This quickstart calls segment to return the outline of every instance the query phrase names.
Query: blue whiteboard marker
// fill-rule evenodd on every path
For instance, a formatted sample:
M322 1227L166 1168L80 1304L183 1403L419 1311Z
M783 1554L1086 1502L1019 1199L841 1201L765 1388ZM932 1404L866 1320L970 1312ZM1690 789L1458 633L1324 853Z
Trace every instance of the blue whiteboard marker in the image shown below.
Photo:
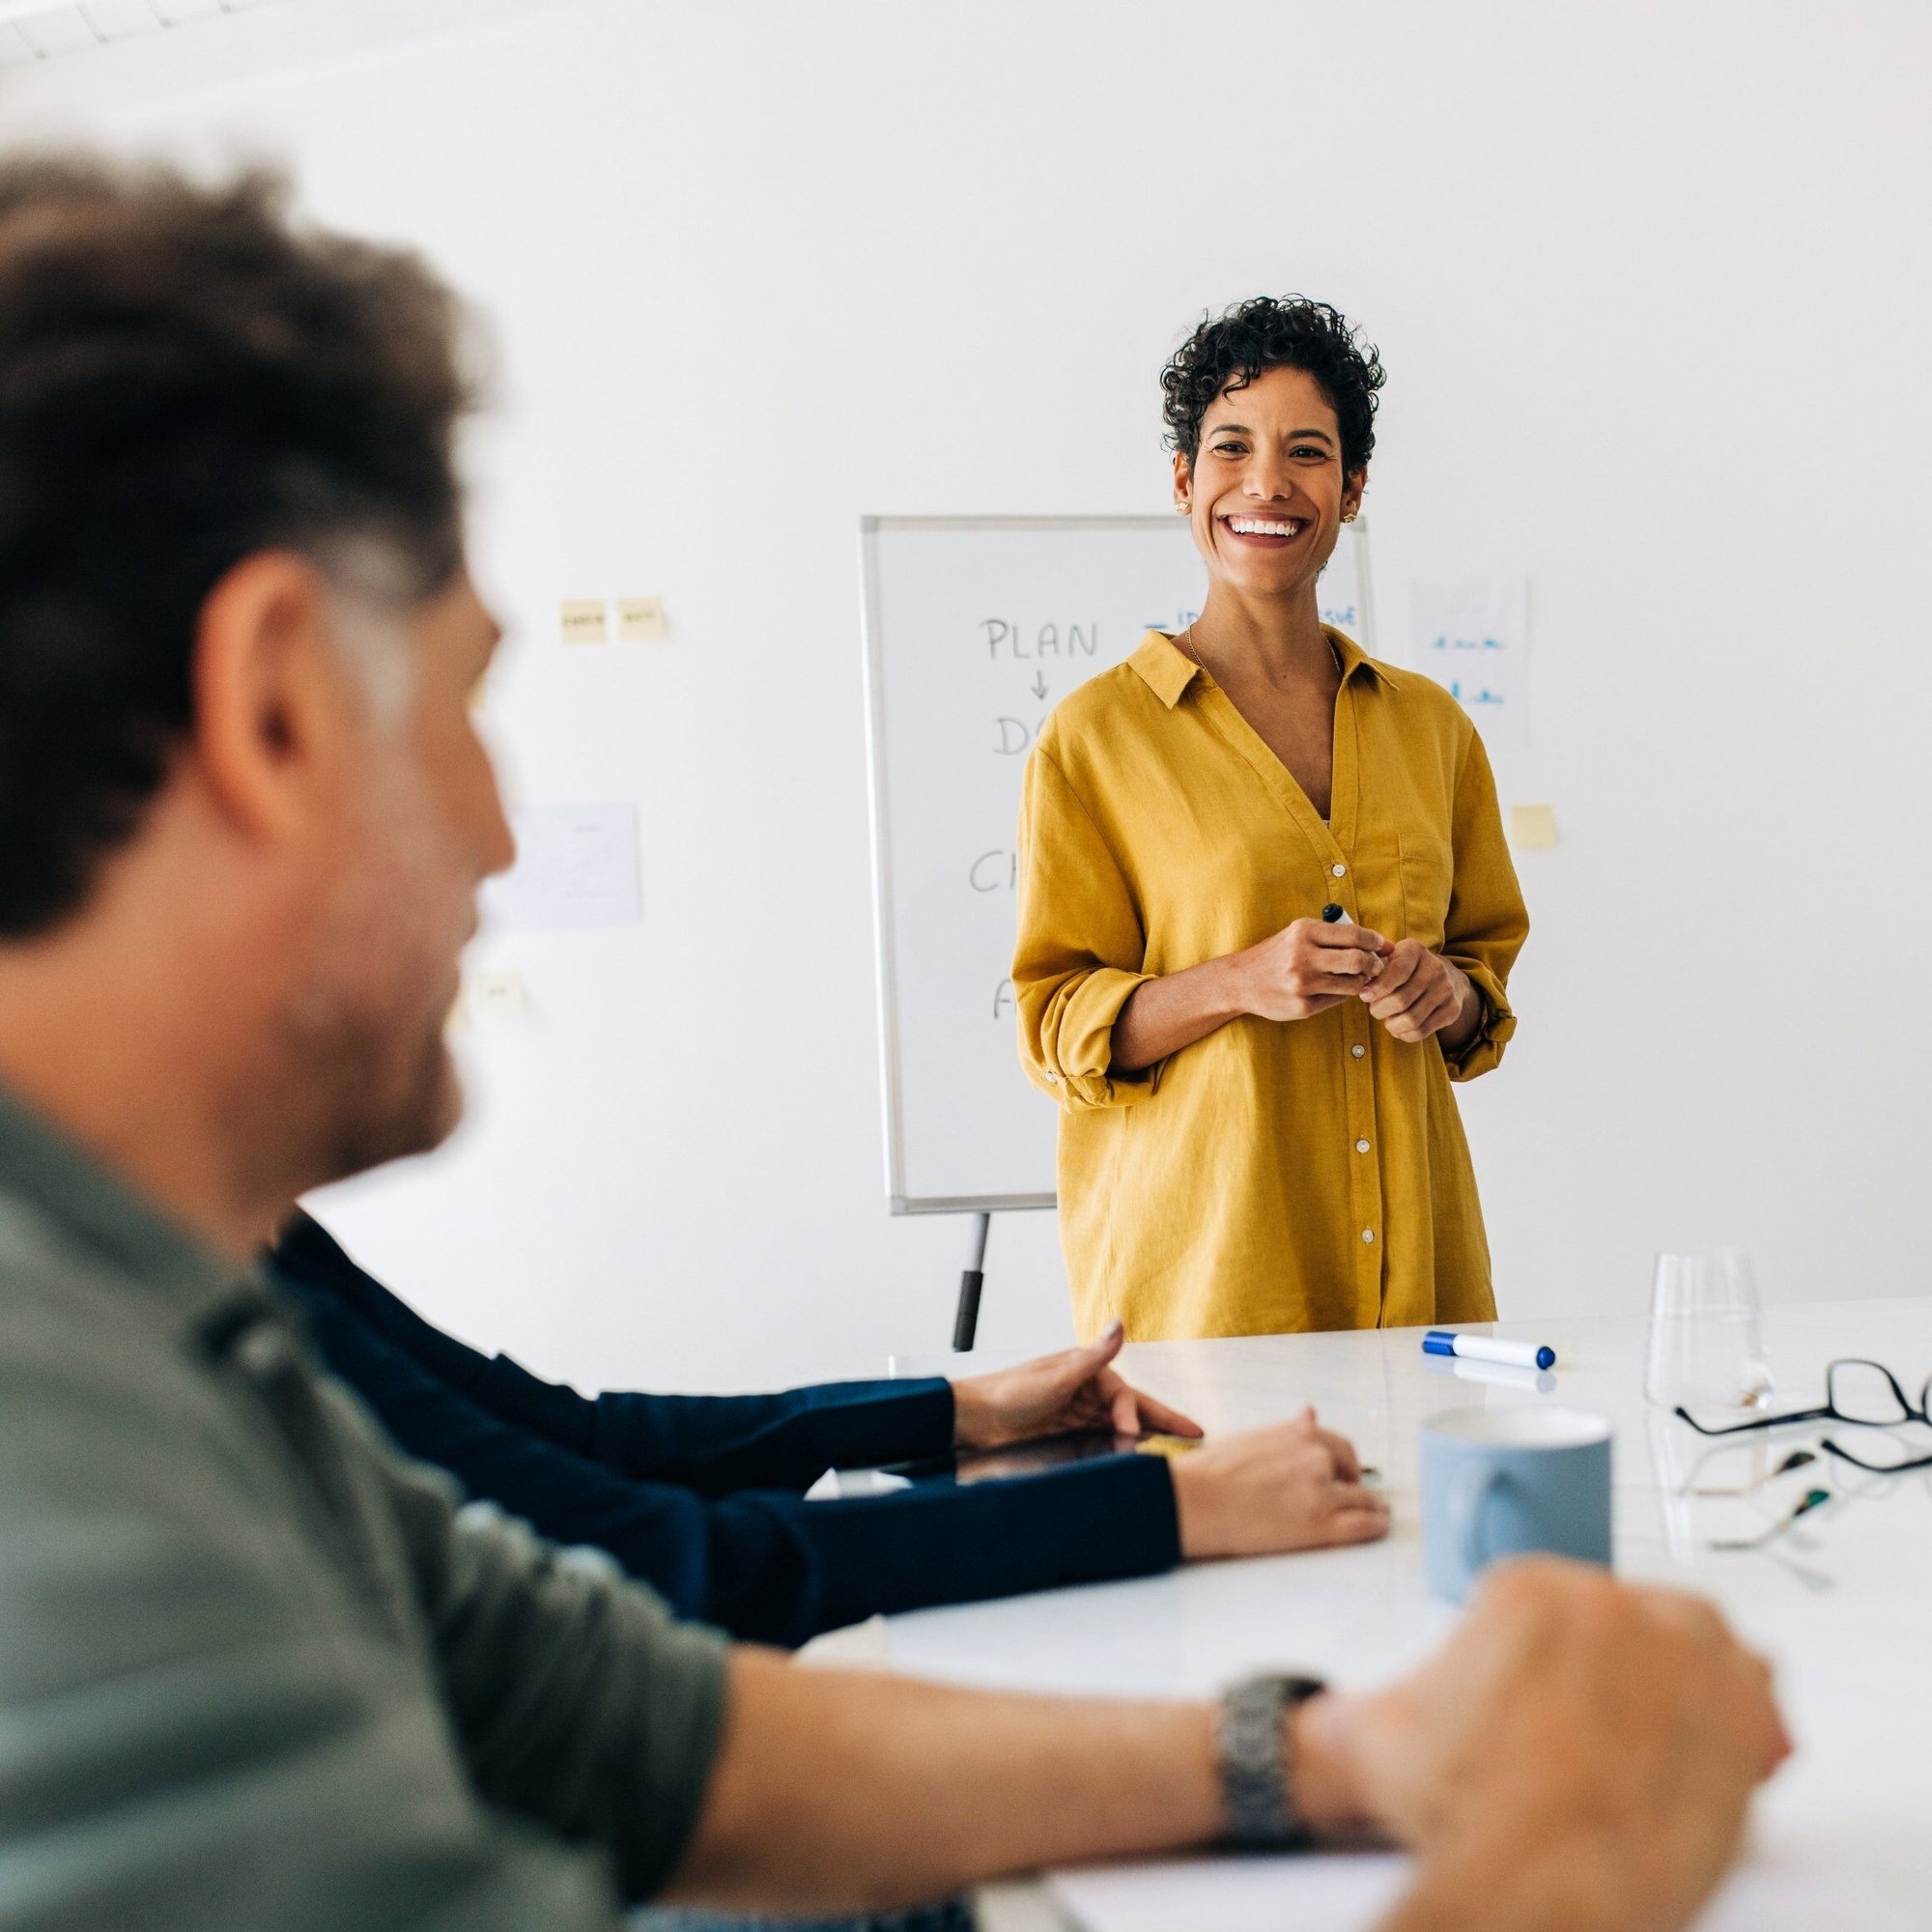
M1546 1371L1556 1362L1555 1351L1550 1347L1502 1339L1463 1335L1437 1329L1426 1331L1422 1347L1427 1353Z

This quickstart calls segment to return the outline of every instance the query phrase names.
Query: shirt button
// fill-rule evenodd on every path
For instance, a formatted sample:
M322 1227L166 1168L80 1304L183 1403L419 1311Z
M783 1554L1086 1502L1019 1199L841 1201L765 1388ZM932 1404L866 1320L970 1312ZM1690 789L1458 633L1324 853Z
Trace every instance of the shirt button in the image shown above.
M1375 1237L1374 1229L1364 1229L1362 1232L1362 1240L1366 1243L1373 1243Z
M1359 1059L1365 1056L1366 1050L1364 1044L1356 1043L1351 1046L1350 1051L1353 1058Z
M1332 875L1338 878L1345 876L1347 871L1346 864L1336 863L1331 867Z
M1058 1074L1048 1069L1045 1074L1045 1078L1049 1084L1057 1084Z
M1366 1139L1358 1139L1355 1145L1355 1151L1359 1153L1365 1153L1370 1151L1370 1142Z

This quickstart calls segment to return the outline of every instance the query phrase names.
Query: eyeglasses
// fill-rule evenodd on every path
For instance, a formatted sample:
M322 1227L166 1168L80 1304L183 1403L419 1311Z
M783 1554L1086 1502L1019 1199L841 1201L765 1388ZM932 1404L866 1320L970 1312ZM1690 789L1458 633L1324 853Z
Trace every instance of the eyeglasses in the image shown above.
M1890 1371L1881 1364L1864 1358L1841 1358L1828 1366L1825 1403L1822 1406L1753 1418L1745 1422L1712 1427L1697 1421L1682 1405L1674 1413L1703 1436L1723 1437L1807 1422L1833 1421L1849 1425L1884 1429L1913 1422L1932 1425L1932 1377L1928 1377L1915 1404ZM1891 1473L1932 1465L1932 1453L1874 1463L1827 1436L1819 1444L1831 1454L1872 1473Z

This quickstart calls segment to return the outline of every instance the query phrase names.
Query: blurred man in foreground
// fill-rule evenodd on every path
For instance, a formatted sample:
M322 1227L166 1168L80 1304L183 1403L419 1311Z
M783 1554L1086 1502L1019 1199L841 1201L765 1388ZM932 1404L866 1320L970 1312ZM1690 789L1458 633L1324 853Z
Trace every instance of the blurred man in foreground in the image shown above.
M549 1546L393 1452L313 1359L248 1259L285 1203L310 1187L440 1141L460 1110L441 1033L479 881L511 858L494 780L466 701L497 640L465 571L450 442L465 401L449 298L409 257L291 228L260 184L205 193L168 178L28 164L0 169L0 1926L612 1928L624 1900L660 1895L793 1912L890 1905L1054 1861L1373 1826L1416 1847L1418 1871L1396 1929L1681 1926L1732 1856L1748 1794L1785 1749L1764 1669L1702 1605L1548 1564L1500 1577L1435 1663L1390 1691L1348 1696L1260 1679L1215 1706L984 1695L789 1664L686 1625L599 1559Z

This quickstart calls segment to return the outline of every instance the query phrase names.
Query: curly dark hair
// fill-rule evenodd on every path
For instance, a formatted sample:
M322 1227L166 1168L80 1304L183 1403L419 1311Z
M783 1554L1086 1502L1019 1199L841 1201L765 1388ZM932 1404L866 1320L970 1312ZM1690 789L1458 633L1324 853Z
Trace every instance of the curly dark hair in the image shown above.
M1224 390L1245 386L1266 369L1283 366L1305 370L1320 385L1338 417L1345 473L1365 470L1373 451L1375 415L1385 374L1375 346L1359 341L1357 329L1333 306L1301 296L1253 298L1201 323L1161 371L1167 446L1195 460L1205 412Z
M192 718L191 659L198 613L216 582L245 555L268 547L297 548L327 568L342 545L374 538L401 569L392 594L420 602L449 582L461 561L460 495L453 465L454 430L471 396L459 353L461 316L449 292L411 255L293 226L282 183L260 173L210 189L170 171L43 156L0 163L0 939L31 937L80 907L104 855L133 834Z

